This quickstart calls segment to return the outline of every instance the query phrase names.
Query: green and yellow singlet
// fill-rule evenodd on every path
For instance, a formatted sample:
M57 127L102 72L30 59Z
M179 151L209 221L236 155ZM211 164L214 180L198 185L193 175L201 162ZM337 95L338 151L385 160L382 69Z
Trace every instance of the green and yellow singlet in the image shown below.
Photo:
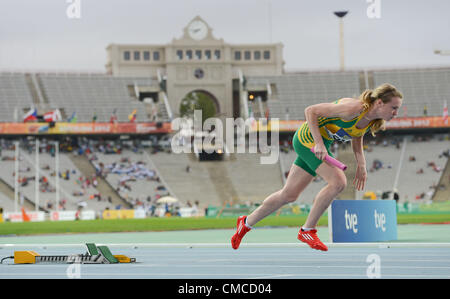
M319 129L325 144L326 145L330 145L334 140L343 141L350 141L354 137L359 137L364 135L370 128L373 123L373 120L364 128L360 129L355 126L361 118L367 113L367 109L358 116L351 120L346 121L338 117L329 117L331 118L319 117L318 119ZM299 140L301 144L311 149L315 145L314 140L307 122L305 122L298 130L297 134ZM335 104L339 103L340 99L334 102Z

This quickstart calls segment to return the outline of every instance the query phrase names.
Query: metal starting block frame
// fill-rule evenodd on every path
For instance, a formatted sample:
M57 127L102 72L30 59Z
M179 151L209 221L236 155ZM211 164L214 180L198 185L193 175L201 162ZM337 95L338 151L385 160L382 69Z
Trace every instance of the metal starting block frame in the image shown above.
M93 243L86 243L87 250L88 250L86 254L62 255L51 255L43 256L33 251L14 251L14 263L18 264L55 263L71 264L75 263L86 264L105 264L128 263L132 263L137 260L134 258L130 258L124 255L113 255L107 246L97 246Z

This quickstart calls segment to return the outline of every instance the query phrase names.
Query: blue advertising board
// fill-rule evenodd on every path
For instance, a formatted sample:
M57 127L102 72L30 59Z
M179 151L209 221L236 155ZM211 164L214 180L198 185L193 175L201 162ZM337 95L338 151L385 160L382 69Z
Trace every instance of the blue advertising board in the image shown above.
M329 220L330 237L332 242L365 242L388 241L397 240L397 225L396 202L393 200L334 200L329 208L328 214Z

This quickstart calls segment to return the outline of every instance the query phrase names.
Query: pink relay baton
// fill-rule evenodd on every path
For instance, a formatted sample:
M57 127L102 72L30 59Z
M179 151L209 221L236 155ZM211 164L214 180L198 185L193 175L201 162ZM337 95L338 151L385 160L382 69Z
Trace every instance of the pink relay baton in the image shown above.
M328 155L326 155L325 160L327 162L330 164L335 166L344 171L347 169L347 166L341 162L334 158ZM315 147L311 148L311 152L315 153L314 152L314 148Z

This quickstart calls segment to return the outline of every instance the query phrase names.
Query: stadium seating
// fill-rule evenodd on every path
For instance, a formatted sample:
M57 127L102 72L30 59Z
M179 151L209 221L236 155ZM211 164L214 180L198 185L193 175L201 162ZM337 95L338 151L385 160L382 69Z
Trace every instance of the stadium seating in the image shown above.
M415 201L417 196L423 194L427 196L427 199L431 199L432 192L430 187L438 184L444 168L447 162L447 158L441 155L443 151L450 148L448 139L441 135L437 135L426 141L420 141L412 135L388 138L384 142L377 145L369 145L370 151L365 152L368 170L369 170L366 190L371 190L375 192L382 192L392 190L396 177L397 170L400 163L401 150L404 138L406 138L406 146L405 151L401 165L401 171L398 179L397 188L401 201ZM377 170L373 168L375 160L381 161L381 167ZM395 145L399 142L398 146Z
M433 69L379 70L335 72L318 72L286 73L280 76L248 76L246 86L248 91L266 90L269 83L272 92L264 106L268 107L270 117L282 119L304 119L304 109L311 104L338 99L344 97L357 97L364 89L388 82L393 84L403 92L405 97L404 107L408 116L423 116L425 106L427 115L435 116L442 115L443 102L450 97L450 68L434 68ZM108 122L115 108L118 121L127 122L129 114L135 109L137 110L137 121L149 121L149 107L134 96L134 85L159 90L159 82L155 79L136 77L116 77L104 74L64 74L42 73L33 74L13 73L0 73L0 100L2 121L14 121L15 115L19 121L26 110L33 106L49 109L60 108L66 120L75 111L79 122L91 122L95 113L98 122ZM161 95L157 104L159 121L168 121L169 117ZM36 92L42 96L42 103L37 95L33 96Z
M242 203L255 202L259 203L272 193L277 191L282 188L283 185L281 169L278 161L274 164L262 164L260 158L268 155L269 154L253 153L245 152L247 153L236 153L232 155L229 162L224 165L225 172L233 187L237 198Z
M276 87L272 91L272 95L267 102L270 118L278 118L281 120L291 120L304 119L304 110L307 106L321 102L329 102L344 97L358 96L360 92L359 77L359 72L327 72L323 73L289 73L282 76L262 77L249 77L247 85L249 90L261 88L265 88L268 83Z
M179 153L181 154L176 154L164 152L159 152L155 154L149 154L149 158L158 170L161 176L170 188L175 197L179 198L182 204L186 204L188 201L193 204L198 200L201 207L209 204L214 205L221 206L221 200L219 195L214 188L214 185L205 164L211 162L201 162L191 159L191 154Z
M84 193L81 185L83 181L79 181L82 174L70 160L67 154L61 153L59 157L60 164L59 168L61 175L59 179L60 191L60 201L64 202L62 209L69 210L76 210L84 202L86 208L100 211L107 207L112 207L105 199L98 201L94 196L100 192L91 184L86 187ZM39 201L40 208L49 209L47 205L48 203L52 204L52 208L55 209L56 199L56 194L55 159L48 153L44 152L39 155L40 177L45 177L48 182L48 187L44 189L43 184L40 184ZM27 183L21 182L19 190L24 196L35 203L35 157L34 150L29 152L23 148L20 153L19 168L19 175L22 179L27 178ZM14 187L14 160L2 160L4 167L0 167L0 175L1 179L12 187ZM7 150L3 150L2 157L14 157L14 151ZM69 178L65 179L66 172L69 172ZM77 195L82 191L84 195Z
M170 195L170 192L163 182L161 182L159 174L150 162L147 156L142 152L138 153L128 150L124 150L120 155L95 152L96 160L91 162L95 163L96 168L100 168L100 163L104 164L103 172L106 176L106 179L112 188L116 189L121 196L123 198L134 206L143 205L155 200L166 195Z
M405 101L400 116L404 115L403 109L407 110L405 115L413 117L424 116L424 107L426 107L426 116L442 116L444 101L450 97L450 68L436 68L432 69L420 69L373 71L361 72L354 71L342 72L321 72L287 73L281 76L258 77L254 76L247 78L247 90L267 90L267 84L271 85L272 94L267 102L271 117L283 120L304 119L304 109L310 105L322 102L329 102L344 97L358 97L363 90L375 87L385 83L390 83L397 87L404 95Z
M180 154L158 153L151 157L167 183L176 195L180 196L183 202L189 201L192 203L198 200L201 208L209 205L221 206L228 204L255 202L260 203L265 197L278 190L282 187L282 181L280 168L278 163L265 165L260 164L260 158L262 155L258 153L232 154L224 161L216 161L200 162L194 158L194 154Z
M150 86L157 87L159 83L155 80L143 78L121 78L105 75L47 74L39 74L38 77L41 83L42 89L49 102L50 106L57 108L63 108L67 117L70 117L74 111L79 122L91 122L95 114L97 117L96 122L109 122L111 115L115 109L118 122L129 122L128 117L135 108L137 112L136 122L149 121L148 110L145 104L133 96L135 83L138 86ZM159 121L169 120L167 115L160 115ZM164 106L164 102L161 98L157 104ZM165 111L165 109L160 109L160 111Z
M450 68L443 68L441 69L422 69L400 70L373 71L373 77L375 86L388 82L392 84L402 91L405 99L403 105L407 110L407 116L413 117L424 116L424 109L426 106L426 115L437 116L442 115L443 111L444 101L448 101L450 97ZM404 115L401 111L399 114Z
M62 74L40 73L35 74L13 73L0 73L0 116L4 122L22 121L22 116L34 106L40 114L59 108L65 122L75 111L78 122L92 122L95 114L97 122L109 122L111 116L115 110L118 122L129 122L128 116L136 109L136 122L149 121L152 110L151 104L147 104L137 99L135 93L134 85L147 88L151 87L158 91L158 84L157 80L142 78L123 77L119 78L101 74ZM160 96L157 103L157 121L169 121L164 101ZM35 92L35 98L32 97Z
M0 192L0 206L3 210L3 212L13 212L15 207L14 201L7 197L4 193Z
M2 121L17 121L21 122L23 113L31 108L34 104L30 89L28 87L25 74L19 73L0 73L0 117Z
M129 188L122 185L118 193L134 206L141 206L148 208L148 196L153 203L157 198L169 194L179 199L181 206L198 201L201 208L211 205L220 206L237 203L260 203L269 195L283 186L282 176L289 170L297 155L292 149L280 151L279 163L263 166L260 161L261 154L233 154L225 161L216 161L200 162L191 154L176 154L165 151L156 151L141 148L140 150L122 149L121 155L94 151L88 158L97 157L91 161L97 168L102 162L106 175L106 179L113 189L120 187L119 181L123 180ZM366 142L365 155L369 172L365 191L374 191L380 198L383 193L393 189L404 137L407 143L402 162L402 167L397 186L401 202L431 198L430 187L438 183L448 158L441 154L450 148L448 138L444 135L437 135L428 140L424 141L412 135L405 136L381 137ZM71 153L61 152L59 158L61 175L60 180L61 200L66 200L65 209L70 210L76 209L80 202L86 202L88 208L101 213L106 207L116 208L104 198L99 202L95 196L100 192L92 185L86 187L84 195L76 196L82 189L81 172L70 159ZM45 208L47 202L55 204L55 161L51 154L44 151L40 156L41 176L45 176L49 183L49 189L45 192L40 192L40 205ZM0 178L10 186L14 186L14 172L13 150L3 149L2 154L4 167L0 167ZM34 150L22 148L19 173L21 177L34 177ZM312 182L298 198L297 204L312 204L314 197L325 184L323 180L319 179ZM20 192L27 198L33 201L35 193L34 179L30 179L26 185L20 187ZM5 211L13 208L14 203L3 194L2 206ZM66 180L64 175L68 171L70 178ZM115 172L110 166L116 162ZM418 173L421 168L424 173Z

